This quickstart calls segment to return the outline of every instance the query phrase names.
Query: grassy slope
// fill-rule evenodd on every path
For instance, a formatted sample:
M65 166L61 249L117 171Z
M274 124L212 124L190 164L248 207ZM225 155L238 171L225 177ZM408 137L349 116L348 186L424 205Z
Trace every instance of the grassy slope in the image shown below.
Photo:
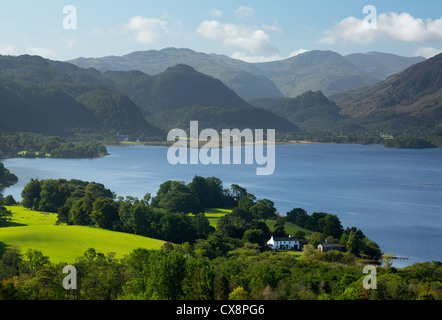
M73 263L77 257L81 257L88 248L94 248L99 252L106 253L115 252L117 258L121 258L126 254L130 253L134 249L140 247L151 249L160 249L164 242L159 240L135 235L82 226L78 226L56 225L57 215L52 213L47 213L29 210L20 206L10 206L6 208L13 213L13 218L10 227L0 228L0 241L8 245L20 247L23 254L29 249L40 250L45 255L49 256L52 262L56 263L60 262ZM212 226L216 227L219 218L232 211L231 209L217 209L208 209L205 214ZM294 234L301 229L289 223L285 223L285 230L290 234ZM272 231L276 221L267 219L266 223Z
M211 226L216 227L218 222L219 218L232 211L232 209L231 209L210 208L212 209L207 209L205 213L206 216L209 220ZM291 223L286 222L284 226L285 231L289 234L292 235L296 234L299 231L304 231L308 237L311 233L311 231L301 228ZM265 222L272 232L275 228L276 220L266 220Z
M49 256L52 262L56 263L61 262L73 263L76 258L82 256L85 251L89 248L94 248L99 252L106 253L115 252L117 258L121 258L126 254L130 253L134 249L140 247L151 249L160 249L164 242L159 240L135 235L82 226L54 225L58 215L33 211L18 206L7 207L13 214L12 227L0 228L0 241L8 245L20 247L23 253L30 249L40 250L45 255Z

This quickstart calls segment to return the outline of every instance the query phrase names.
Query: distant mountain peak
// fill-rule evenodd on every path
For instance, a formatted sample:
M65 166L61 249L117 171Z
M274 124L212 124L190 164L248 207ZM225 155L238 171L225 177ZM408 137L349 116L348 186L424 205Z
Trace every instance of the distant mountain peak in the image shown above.
M120 57L108 57L84 59L77 59L69 61L82 68L93 67L102 72L111 71L127 71L135 69L150 75L157 75L163 72L169 68L180 64L184 64L189 66L200 72L220 80L227 86L234 91L244 100L249 100L258 98L278 96L283 96L273 81L263 75L230 65L218 57L189 49L183 48L165 48L160 50L136 51Z
M167 71L174 71L191 72L198 72L195 69L188 65L184 64L178 64L172 67L168 67L166 70Z
M185 48L168 47L160 50L137 51L120 57L106 57L95 59L76 59L71 62L83 68L93 67L102 72L109 71L126 71L136 69L150 75L157 75L178 65L187 65L195 70L220 80L227 86L238 94L243 100L247 101L271 97L295 97L309 90L321 90L326 96L347 91L354 88L372 85L385 79L389 76L404 70L413 64L420 62L425 58L413 57L402 57L397 55L379 52L359 53L344 56L332 50L314 50L281 60L258 63L249 63L219 54L208 54Z

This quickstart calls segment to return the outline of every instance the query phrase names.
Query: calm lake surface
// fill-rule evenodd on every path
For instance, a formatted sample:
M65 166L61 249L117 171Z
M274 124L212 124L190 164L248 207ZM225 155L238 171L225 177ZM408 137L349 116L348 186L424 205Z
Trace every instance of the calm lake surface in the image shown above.
M129 195L141 198L148 192L155 195L161 183L167 180L191 181L195 175L207 177L214 176L222 180L226 188L235 183L244 187L258 198L267 198L272 200L280 213L284 214L294 208L303 208L310 214L314 212L326 212L336 214L340 219L344 227L357 226L370 238L378 243L384 252L408 257L408 260L395 260L394 266L401 267L417 262L437 260L442 261L442 149L413 150L409 149L391 149L378 146L327 144L291 144L276 146L276 164L274 174L269 176L256 176L256 165L170 165L167 160L167 147L128 146L108 146L109 156L98 159L10 159L1 162L19 177L19 183L3 191L4 196L11 194L19 201L21 191L31 178L38 179L77 179L100 182L117 194L123 196Z

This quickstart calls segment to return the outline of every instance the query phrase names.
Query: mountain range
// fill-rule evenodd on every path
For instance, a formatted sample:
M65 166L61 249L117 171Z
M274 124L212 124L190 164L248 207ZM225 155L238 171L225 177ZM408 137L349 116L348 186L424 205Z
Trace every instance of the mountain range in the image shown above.
M286 118L298 125L301 129L309 131L331 131L348 133L365 132L390 133L396 135L406 134L419 135L431 132L442 127L442 54L416 64L373 85L354 89L326 97L322 91L308 91L295 98L270 98L254 100L250 103L269 109L276 114Z
M412 130L421 134L442 127L441 87L442 54L427 60L420 58L409 58L376 52L343 56L331 51L312 51L279 61L252 64L215 54L209 55L186 49L166 49L159 51L138 52L122 57L111 57L95 59L80 59L70 62L53 61L36 56L0 56L0 131L13 132L29 131L49 135L101 134L107 137L126 136L132 139L144 140L154 137L164 140L167 131L173 128L187 129L191 120L200 120L200 128L248 128L275 129L281 133L318 132L332 131L341 133L386 132L397 134ZM254 94L255 99L245 99L222 79L202 72L189 64L175 63L182 54L181 60L201 60L201 65L225 75L223 70L237 80L240 73L266 80L259 82L243 82L243 88ZM267 91L261 86L265 83L273 90ZM148 65L152 74L145 72Z
M399 72L414 64L426 60L421 57L405 57L377 52L355 54L344 56L332 51L310 51L283 60L260 63L249 63L222 55L201 53L188 49L167 48L158 51L154 50L135 52L120 57L112 56L97 58L80 58L68 61L83 68L94 68L102 72L109 71L124 71L137 70L152 75L159 74L168 68L180 64L186 64L200 72L221 80L230 88L246 101L271 97L295 97L309 90L316 91L320 90L327 96L363 86L372 85L395 73Z
M217 129L221 126L244 128L270 128L285 132L294 132L299 129L294 123L267 110L248 104L219 80L201 73L186 65L179 65L172 67L157 75L151 76L138 71L118 72L111 71L103 73L91 68L85 69L66 62L53 61L36 56L24 56L15 57L0 56L0 130L8 132L20 132L27 131L49 135L67 135L75 133L99 133L108 136L129 136L136 139L144 139L155 136L164 139L167 131L179 123L185 130L191 120L201 120L203 125Z
M201 53L188 49L182 49L168 48L158 51L154 50L135 52L120 57L114 56L99 58L79 58L68 62L72 63L83 68L94 68L102 72L109 71L125 71L138 70L150 75L156 75L164 72L167 68L182 64L187 65L202 73L221 80L225 84L239 95L244 100L274 96L284 96L274 83L269 79L264 76L253 73L231 66L222 59L214 56Z

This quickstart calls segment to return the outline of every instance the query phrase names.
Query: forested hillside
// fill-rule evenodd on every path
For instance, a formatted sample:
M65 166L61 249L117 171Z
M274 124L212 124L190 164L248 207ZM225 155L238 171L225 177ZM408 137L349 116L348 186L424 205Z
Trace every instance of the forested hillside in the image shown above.
M213 128L217 130L228 128L246 128L275 129L282 132L295 132L299 130L296 125L283 117L279 117L269 111L252 106L240 98L235 92L224 85L221 81L210 76L205 75L186 65L176 65L155 76L150 76L139 71L121 72L105 72L104 77L112 81L117 89L124 92L140 106L147 119L165 131L175 128L187 129L191 120L199 120L201 128Z
M31 158L40 157L63 158L94 158L106 155L107 154L107 150L105 146L96 142L84 142L74 143L64 138L30 133L22 133L8 134L0 133L0 158L13 158L18 157Z
M93 69L83 69L71 64L53 61L34 56L21 56L17 57L0 57L0 98L2 102L0 106L0 130L7 132L27 132L68 137L74 135L81 136L90 135L104 139L109 138L127 137L133 140L165 139L167 131L178 126L186 129L190 120L201 120L203 125L214 128L270 128L285 132L294 132L298 130L295 124L270 112L251 106L219 80L201 73L186 65L175 66L155 76L150 76L138 71L101 73ZM221 122L216 122L215 115Z
M358 120L368 127L401 130L409 129L422 130L430 130L442 126L442 53L432 58L412 66L402 72L392 76L385 80L373 86L351 91L347 93L334 96L333 100L342 107L342 113Z
M153 77L136 71L128 72L105 72L104 77L112 80L118 90L124 92L133 97L134 101L141 107L145 115L151 115L166 110L170 111L189 106L213 106L227 108L231 108L247 106L248 104L243 100L233 91L225 86L221 81L210 76L205 75L186 65L179 65L169 68L163 72Z
M81 69L73 65L49 60L36 56L24 56L15 57L0 57L0 87L1 95L0 112L2 116L0 120L0 130L8 132L31 132L49 135L67 136L77 133L90 133L97 132L105 136L125 135L140 136L157 136L165 133L148 123L141 115L139 108L126 96L111 89L100 73L94 70Z
M274 98L254 100L250 103L267 108L276 114L287 119L296 124L302 129L309 131L325 131L339 128L339 122L345 118L341 113L341 109L336 104L336 103L330 100L320 91L312 92L313 91L308 91L303 94L295 98Z

